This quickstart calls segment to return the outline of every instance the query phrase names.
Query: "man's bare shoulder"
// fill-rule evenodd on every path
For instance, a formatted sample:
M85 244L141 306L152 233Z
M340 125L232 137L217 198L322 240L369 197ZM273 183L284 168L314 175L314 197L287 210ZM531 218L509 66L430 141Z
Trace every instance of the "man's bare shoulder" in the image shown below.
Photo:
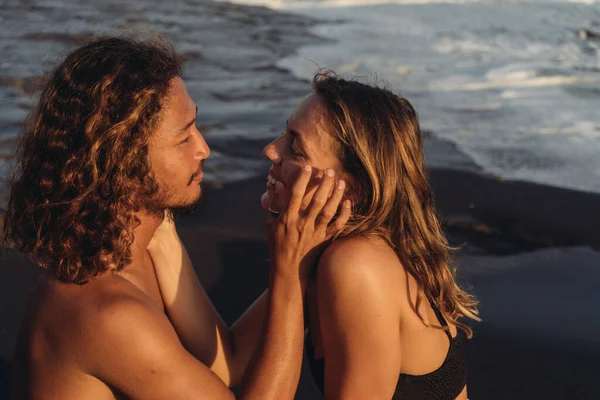
M187 352L180 342L168 318L156 303L135 286L122 278L114 276L98 279L80 287L50 279L40 282L34 294L34 319L37 327L29 325L29 341L47 341L46 337L53 337L56 346L42 345L43 348L53 348L46 364L61 368L70 375L77 371L96 380L128 397L154 399L203 397L230 399L231 393L216 375Z
M95 376L94 368L106 358L115 359L110 353L114 347L110 342L120 332L110 331L111 327L120 327L126 329L135 325L133 315L139 315L141 310L150 316L151 323L161 320L161 310L148 298L132 284L122 278L114 277L101 277L84 285L62 282L48 274L41 277L32 291L27 310L20 332L14 356L13 373L13 387L16 398L24 398L32 391L63 393L63 398L81 398L78 390L84 390L90 398L112 398L110 389Z
M97 330L103 325L109 325L117 320L126 318L128 314L135 315L140 309L144 309L151 313L160 312L159 308L142 292L129 282L121 277L111 274L107 274L85 284L81 285L61 281L51 276L42 277L33 291L30 303L29 322L38 330L46 333L45 338L51 338L53 347L58 350L64 349L68 353L73 354L76 347L89 348L90 341L103 340L103 335Z

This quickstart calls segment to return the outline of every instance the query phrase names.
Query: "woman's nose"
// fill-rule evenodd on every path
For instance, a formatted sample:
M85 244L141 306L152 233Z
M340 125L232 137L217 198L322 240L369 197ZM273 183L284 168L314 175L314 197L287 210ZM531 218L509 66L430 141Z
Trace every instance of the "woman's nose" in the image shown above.
M279 151L277 146L277 142L278 140L276 139L265 147L263 151L264 156L268 159L274 164L277 164L281 162L281 155Z

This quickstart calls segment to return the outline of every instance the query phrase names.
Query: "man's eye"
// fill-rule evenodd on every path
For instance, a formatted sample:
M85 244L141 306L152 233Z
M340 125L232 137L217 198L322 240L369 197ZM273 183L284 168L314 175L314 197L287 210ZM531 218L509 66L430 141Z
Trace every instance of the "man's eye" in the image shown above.
M188 143L191 139L191 135L189 136L181 142L179 143L181 144Z

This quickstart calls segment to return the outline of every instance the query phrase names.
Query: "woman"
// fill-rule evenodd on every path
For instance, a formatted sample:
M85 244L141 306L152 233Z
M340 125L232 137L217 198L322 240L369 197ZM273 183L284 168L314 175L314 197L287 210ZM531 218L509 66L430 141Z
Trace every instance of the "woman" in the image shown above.
M342 233L323 252L308 290L308 334L306 340L307 355L315 381L327 399L466 399L466 366L457 329L472 337L471 329L458 320L464 317L478 320L475 300L457 286L450 265L449 248L435 213L432 192L427 179L417 114L408 101L386 90L339 78L331 73L320 73L313 80L313 92L296 109L288 120L285 133L265 148L265 155L273 162L268 181L288 186L299 169L308 163L318 170L332 169L348 184L347 193L353 204L353 217ZM274 197L271 186L262 199L263 208L274 210L281 206Z

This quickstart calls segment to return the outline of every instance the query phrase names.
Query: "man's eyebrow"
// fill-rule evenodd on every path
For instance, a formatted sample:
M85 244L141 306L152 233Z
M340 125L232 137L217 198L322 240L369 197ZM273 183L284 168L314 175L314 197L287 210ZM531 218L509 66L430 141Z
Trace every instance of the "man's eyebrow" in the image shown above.
M195 118L188 123L182 128L177 132L180 133L186 131L194 124L196 120L196 116L193 117ZM196 115L198 112L198 108L196 105Z

